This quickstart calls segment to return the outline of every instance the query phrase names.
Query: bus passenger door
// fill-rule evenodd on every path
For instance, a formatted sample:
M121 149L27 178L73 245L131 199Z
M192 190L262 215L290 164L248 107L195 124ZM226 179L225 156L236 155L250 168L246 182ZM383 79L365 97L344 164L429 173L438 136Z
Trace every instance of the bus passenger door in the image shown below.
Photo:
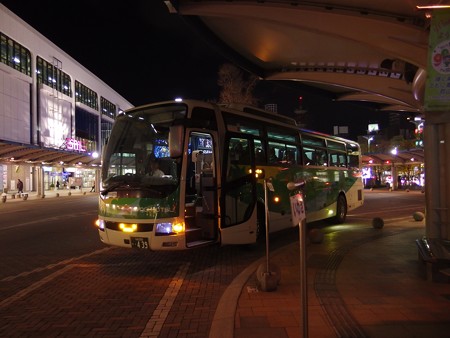
M256 191L256 179L250 174L249 169L254 169L252 152L253 143L249 139L238 137L232 137L225 143L224 166L222 171L221 210L221 238L222 244L246 244L255 242L257 235Z
M217 172L216 167L217 163L215 151L216 139L216 134L197 131L193 131L189 134L188 147L189 151L187 157L185 199L186 243L188 247L199 245L214 241L218 238L218 208L217 203L218 199L217 192Z

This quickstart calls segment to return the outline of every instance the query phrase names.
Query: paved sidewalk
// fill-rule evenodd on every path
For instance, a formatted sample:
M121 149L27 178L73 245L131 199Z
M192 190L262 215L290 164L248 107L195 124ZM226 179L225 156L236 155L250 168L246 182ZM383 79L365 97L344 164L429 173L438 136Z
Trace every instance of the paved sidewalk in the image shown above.
M375 229L368 224L329 226L322 229L324 236L322 243L307 245L308 317L308 336L312 338L333 338L337 337L352 338L415 338L450 338L450 283L429 282L425 278L424 267L419 261L415 240L425 234L424 221L418 222L409 217L386 222L383 229ZM209 336L211 338L262 338L303 338L302 315L300 300L300 287L299 246L298 241L270 253L270 262L280 268L281 281L274 292L261 292L255 273L259 266L266 263L265 257L251 264L234 279L222 296L215 313ZM90 194L89 189L46 191L46 198L67 197L70 191L72 196ZM8 196L7 203L27 203L22 199ZM35 193L29 193L29 199L43 198Z
M424 222L415 222L412 218L396 220L394 224L386 223L383 229L376 229L367 225L336 226L324 228L324 239L321 244L307 244L308 320L308 336L316 338L341 337L370 337L374 338L405 337L450 337L450 284L426 281L423 266L419 262L415 239L423 237L425 229ZM274 338L294 338L303 337L302 317L300 297L299 241L270 254L270 262L281 268L281 280L276 290L272 292L259 291L255 271L260 264L266 264L265 258L251 265L236 278L222 297L210 333L211 338L224 337L247 338L257 337Z
M0 193L1 198L0 203L21 202L28 200L47 198L51 198L69 196L76 196L97 194L94 192L90 192L90 188L83 188L81 189L70 189L50 190L46 190L43 198L40 194L39 196L36 191L28 192L25 191L23 194L18 194L17 191L12 191L8 193ZM3 197L6 196L6 200L7 201L3 202Z

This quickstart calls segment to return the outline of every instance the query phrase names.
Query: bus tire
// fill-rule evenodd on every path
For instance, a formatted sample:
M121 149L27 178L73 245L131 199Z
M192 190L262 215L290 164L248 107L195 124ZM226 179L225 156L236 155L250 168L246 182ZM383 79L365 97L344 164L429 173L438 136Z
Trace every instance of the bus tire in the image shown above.
M347 203L345 197L343 193L339 194L336 203L336 213L334 217L333 218L333 223L337 224L341 224L345 222L347 213Z

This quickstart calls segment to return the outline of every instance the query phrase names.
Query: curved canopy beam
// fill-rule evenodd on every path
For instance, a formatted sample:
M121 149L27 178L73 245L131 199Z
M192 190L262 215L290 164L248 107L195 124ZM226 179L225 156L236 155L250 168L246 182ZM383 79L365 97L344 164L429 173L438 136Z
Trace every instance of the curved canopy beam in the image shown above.
M227 47L234 60L248 70L259 70L258 75L270 80L275 79L300 81L312 87L319 86L337 95L358 93L373 94L374 103L378 103L380 96L386 98L391 109L398 107L404 111L405 106L412 111L423 110L422 98L411 84L418 69L426 69L429 28L429 19L425 18L425 13L417 10L415 6L421 4L420 0L366 0L284 1L280 0L250 1L239 0L227 1L178 0L173 2L170 7L186 18L196 18L203 32L210 40L215 39L222 48Z

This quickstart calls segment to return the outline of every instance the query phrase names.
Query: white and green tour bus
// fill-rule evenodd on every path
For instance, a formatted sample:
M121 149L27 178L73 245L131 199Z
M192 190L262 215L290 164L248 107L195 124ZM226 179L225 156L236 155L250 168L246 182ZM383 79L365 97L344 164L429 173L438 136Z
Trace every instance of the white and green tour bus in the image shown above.
M293 226L290 203L290 196L296 193L287 188L287 183L305 183L302 189L305 201L306 223L329 218L338 223L344 222L348 211L363 205L363 186L360 173L361 160L360 147L356 142L299 128L293 119L256 108L240 105L220 105L199 101L189 100L156 103L130 109L117 117L102 156L102 171L97 225L101 241L108 245L153 250L183 250L213 243L230 244L254 244L265 231L266 200L269 219L269 231L274 232ZM266 180L270 180L272 189L264 195L264 182L253 174L262 168ZM159 165L158 175L154 175L154 162Z

